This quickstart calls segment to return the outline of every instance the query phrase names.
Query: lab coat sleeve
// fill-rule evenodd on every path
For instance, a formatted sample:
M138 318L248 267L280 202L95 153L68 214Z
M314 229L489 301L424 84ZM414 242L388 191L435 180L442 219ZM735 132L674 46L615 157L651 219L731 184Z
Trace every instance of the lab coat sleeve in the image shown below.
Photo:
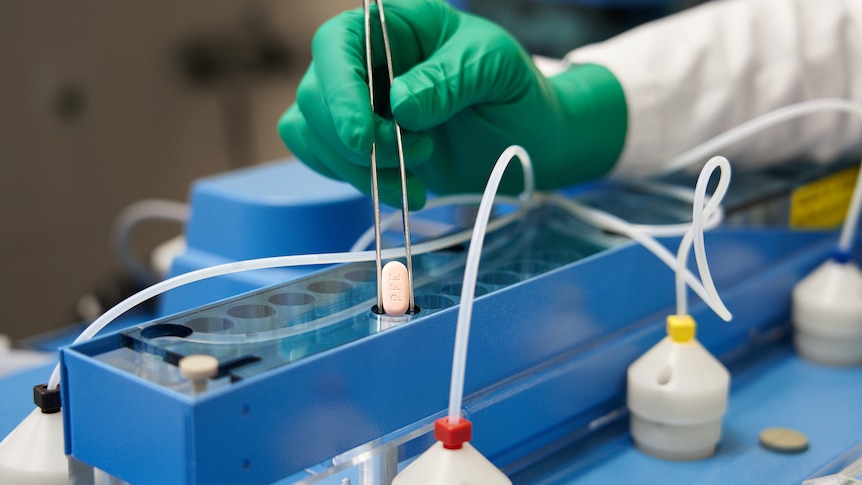
M625 146L612 174L618 176L643 176L658 173L670 158L753 117L799 101L823 98L844 98L862 102L862 0L729 0L712 2L645 25L598 44L577 49L566 56L568 63L595 63L609 68L623 85L628 111L628 127ZM737 167L759 166L806 155L825 162L860 140L862 124L846 114L813 115L777 126L724 152Z

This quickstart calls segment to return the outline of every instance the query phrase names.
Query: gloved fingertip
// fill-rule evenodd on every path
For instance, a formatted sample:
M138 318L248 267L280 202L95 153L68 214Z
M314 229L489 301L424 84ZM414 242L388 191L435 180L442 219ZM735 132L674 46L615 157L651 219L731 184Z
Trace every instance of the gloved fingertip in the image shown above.
M378 194L380 202L392 208L396 209L400 209L402 204L401 199L400 192L393 187L392 190L386 190L381 186Z
M298 158L302 159L304 155L308 155L308 144L301 134L302 131L308 128L303 114L295 103L288 110L283 113L278 122L277 126L277 130L280 137L285 146Z
M425 189L421 184L417 184L417 186L410 188L408 194L408 203L410 211L414 211L421 210L425 205L427 201L427 193Z
M292 111L298 111L297 105L293 104L290 108L283 113L279 119L277 125L277 130L280 137L286 144L288 136L295 127L294 119L296 114Z
M390 90L390 97L391 109L394 117L405 129L418 131L425 128L423 121L423 111L421 106L419 97L408 87L407 83L400 79L395 79L392 84Z
M349 150L355 153L363 153L370 152L374 135L373 123L363 116L355 114L341 117L335 119L337 133L340 140Z
M395 209L401 210L402 206L401 186L397 179L386 177L381 177L379 184L379 198L382 203ZM408 207L411 212L423 208L426 202L426 190L420 181L412 177L408 176ZM391 175L396 172L388 172L387 175Z
M405 163L409 167L415 166L423 164L429 160L433 154L434 146L431 137L425 133L405 133L404 146Z

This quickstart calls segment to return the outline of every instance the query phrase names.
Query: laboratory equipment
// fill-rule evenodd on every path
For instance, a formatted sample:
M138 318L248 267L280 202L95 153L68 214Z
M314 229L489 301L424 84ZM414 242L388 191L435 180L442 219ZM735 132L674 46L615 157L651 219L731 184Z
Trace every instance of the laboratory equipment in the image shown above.
M667 318L667 336L634 362L627 370L627 406L631 414L630 431L635 445L647 454L671 460L692 460L705 458L714 454L722 435L722 418L726 412L730 387L730 372L696 340L696 322L688 313L687 289L684 280L689 251L693 245L698 271L703 280L707 301L723 320L730 321L732 316L723 303L713 283L704 246L704 219L716 212L729 187L730 165L726 158L714 157L704 167L698 179L693 198L692 222L681 240L677 254L676 279L676 312ZM720 179L709 202L705 202L707 183L715 170L720 170Z
M689 460L705 458L714 454L722 433L722 418L726 412L730 385L730 375L727 369L695 339L695 324L693 319L672 315L667 320L668 335L628 368L627 404L631 414L631 435L637 447L650 455L671 460Z
M63 422L61 414L43 414L40 409L34 409L28 417L9 435L4 439L0 448L0 483L38 485L60 485L68 483L69 471L68 462L63 451Z
M813 361L833 365L862 365L862 301L859 297L862 293L862 273L852 260L840 261L830 258L799 283L793 290L793 309L794 343L800 354Z
M123 480L148 483L273 482L327 483L329 479L385 484L426 445L440 417L445 380L439 364L450 356L444 346L427 344L447 341L455 331L454 312L472 304L465 253L480 251L475 239L468 248L454 239L436 236L436 249L417 252L422 277L416 288L422 311L396 316L375 313L374 271L363 255L321 255L274 259L318 263L357 261L327 268L290 281L169 316L124 331L77 343L62 353L65 442L73 470L94 476L96 467ZM501 215L482 252L465 397L445 419L462 442L467 436L461 418L478 424L475 445L508 474L517 473L577 441L612 426L625 416L621 377L626 366L662 333L659 315L668 313L670 274L655 258L617 235L584 225L573 213L605 221L598 227L615 232L622 219L655 218L678 230L687 219L679 196L659 202L653 190L599 183L568 194L531 197ZM748 226L729 226L709 236L710 253L723 262L715 271L716 284L741 323L721 327L705 305L693 305L688 314L704 323L700 341L726 364L770 345L787 330L790 287L831 251L833 234ZM776 213L786 216L788 190L837 167L807 167L788 180L779 174L759 174L771 183L749 183L736 198L728 196L728 215L731 220L769 222ZM671 338L692 344L694 327L684 321L671 324ZM200 273L221 274L239 268L272 266L266 261L230 263ZM720 404L711 409L704 426L714 429L725 408ZM209 363L197 370L182 363L205 354ZM619 216L598 216L588 205L618 210ZM676 240L650 241L660 255ZM151 296L183 279L179 277L158 284ZM839 248L850 251L844 231ZM710 442L694 451L712 450ZM633 220L642 226L655 220ZM644 410L632 404L635 415Z
M468 346L473 306L482 251L494 200L504 173L513 159L518 158L523 170L524 185L523 200L530 203L534 190L534 175L530 158L522 146L510 146L499 157L490 175L479 205L466 258L461 287L461 300L458 312L454 343L448 412L448 416L435 421L435 438L437 442L420 456L397 476L393 484L423 483L434 484L446 483L511 485L511 481L494 465L469 443L472 436L472 422L461 416L463 400ZM428 470L439 470L439 473L428 474Z
M512 481L470 444L472 424L461 417L459 422L452 424L447 417L435 420L435 437L437 441L431 447L395 478L392 485L412 485L454 483L465 485L511 485Z
M325 178L301 164L281 162L260 165L200 179L191 187L190 202L193 212L185 231L186 249L174 258L167 276L171 277L227 262L261 257L346 251L365 229L372 225L372 209L370 201L354 188ZM221 299L309 274L314 268L292 267L242 273L203 281L171 291L158 300L158 315L167 315L197 307ZM338 221L331 224L320 224L319 221Z
M260 482L324 480L346 474L361 462L395 454L405 459L429 445L426 436L445 405L448 372L439 364L452 358L448 346L429 343L452 341L465 247L457 246L417 256L416 265L427 278L417 281L418 314L395 318L373 314L373 266L369 263L348 264L77 345L63 352L68 451L77 459L131 482L204 483L213 479ZM592 229L548 203L510 225L488 234L479 278L464 406L466 417L482 429L473 443L509 474L622 416L625 367L663 334L663 318L672 306L672 274L647 251L616 236ZM790 285L828 253L832 234L750 226L722 229L706 237L711 256L726 263L714 269L716 283L740 322L730 326L719 323L702 304L693 305L690 313L703 323L699 340L714 353L725 360L774 339L788 317ZM602 183L581 192L576 198L614 211L637 222L684 221L690 208L685 204ZM759 173L762 182L750 184L756 192L728 194L727 208L730 219L764 219L797 182ZM175 359L204 350L220 359L220 373L203 394L192 397L188 382L180 378ZM651 285L640 284L644 274L652 275ZM116 436L135 437L117 443ZM164 466L148 466L150 458ZM781 189L766 194L764 187ZM810 178L821 169L812 166Z

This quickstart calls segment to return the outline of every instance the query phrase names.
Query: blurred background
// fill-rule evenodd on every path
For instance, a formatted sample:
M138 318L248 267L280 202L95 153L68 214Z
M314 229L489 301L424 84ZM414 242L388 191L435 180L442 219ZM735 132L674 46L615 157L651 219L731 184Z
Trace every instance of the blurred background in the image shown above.
M160 198L185 201L192 180L208 175L289 155L276 133L277 119L293 101L297 82L309 63L311 37L319 25L337 12L358 7L358 0L223 0L216 2L179 2L164 0L131 3L102 0L78 2L1 2L0 9L0 219L2 223L0 297L3 309L0 333L17 340L69 325L82 319L84 295L102 294L110 301L124 279L111 236L113 220L123 208L141 199ZM681 6L665 1L591 2L580 4L518 0L475 0L455 2L507 25L534 52L557 56L580 44L595 41ZM167 224L150 226L133 240L141 253L179 232L180 227ZM548 27L557 33L549 38Z
M0 217L2 221L0 299L4 308L0 333L18 339L72 323L77 319L79 298L90 291L110 291L121 269L111 239L113 218L129 203L155 197L185 201L192 180L247 164L288 156L275 130L278 117L293 102L296 86L310 59L310 40L321 22L354 3L342 1L224 0L216 2L179 2L164 0L132 3L94 0L82 2L1 2L0 9ZM177 232L177 227L147 226L134 241L145 248Z

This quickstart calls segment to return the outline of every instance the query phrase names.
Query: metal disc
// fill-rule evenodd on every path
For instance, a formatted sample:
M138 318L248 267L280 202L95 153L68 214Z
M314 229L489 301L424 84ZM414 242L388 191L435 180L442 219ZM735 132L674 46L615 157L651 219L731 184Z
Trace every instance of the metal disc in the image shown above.
M769 428L762 430L759 436L759 441L760 445L767 449L782 453L799 453L808 449L808 440L806 435L796 430L785 428Z

